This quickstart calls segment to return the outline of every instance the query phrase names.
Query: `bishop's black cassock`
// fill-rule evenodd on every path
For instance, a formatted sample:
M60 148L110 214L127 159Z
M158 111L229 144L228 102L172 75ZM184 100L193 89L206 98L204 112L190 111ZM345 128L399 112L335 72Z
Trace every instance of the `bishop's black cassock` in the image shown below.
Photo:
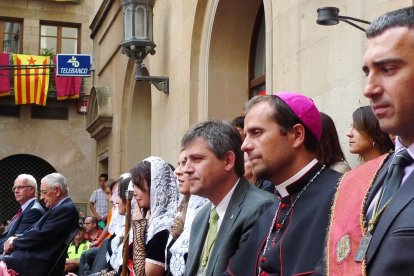
M301 177L286 187L287 195L279 198L280 202L272 205L268 210L261 215L252 230L246 243L231 259L226 273L230 275L250 276L257 275L260 269L261 275L311 275L322 255L332 201L339 180L340 174L328 168L322 169L321 163L316 163ZM264 256L263 252L267 242L267 247ZM272 229L270 235L269 234L272 223ZM291 208L293 202L295 207ZM274 222L276 211L277 215ZM312 178L315 179L309 183ZM289 210L290 214L286 216Z

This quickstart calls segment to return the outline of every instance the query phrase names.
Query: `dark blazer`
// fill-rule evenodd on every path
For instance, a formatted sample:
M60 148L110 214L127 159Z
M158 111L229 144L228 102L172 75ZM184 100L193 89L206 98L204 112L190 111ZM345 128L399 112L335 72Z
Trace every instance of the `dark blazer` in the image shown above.
M378 223L369 245L366 257L368 275L414 275L414 180L414 171L398 190L386 208ZM392 158L389 158L388 162L384 164L374 182L372 190L369 194L366 209L379 188L382 184Z
M267 192L263 191L248 183L245 178L241 178L235 189L231 198L221 225L216 237L216 241L212 250L206 270L204 275L221 275L225 270L228 264L228 261L235 253L246 241L250 232L256 220L262 212L276 201L275 196ZM185 275L191 276L196 274L198 270L203 249L209 226L209 217L212 206L209 202L199 212L195 218L192 225L189 244L189 250Z
M3 233L0 238L0 250L2 251L5 242L9 237L23 234L23 233L35 223L43 216L45 212L43 208L40 204L37 199L33 200L25 209L20 216L15 222L10 225L6 232Z
M21 236L13 241L14 250L10 256L2 256L9 268L12 268L22 276L30 275L31 276L41 276L48 275L50 269L58 260L59 256L65 247L65 243L70 234L77 229L79 216L76 208L70 198L66 198L60 205L47 211L41 219ZM63 272L65 258L60 258L56 271Z

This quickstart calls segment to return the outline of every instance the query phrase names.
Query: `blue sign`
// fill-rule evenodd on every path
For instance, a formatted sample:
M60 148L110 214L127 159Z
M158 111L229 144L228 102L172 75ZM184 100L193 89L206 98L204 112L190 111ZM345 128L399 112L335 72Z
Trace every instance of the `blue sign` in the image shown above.
M57 76L68 76L89 77L90 75L91 59L91 55L81 54L75 54L71 55L65 54L57 54L57 61L56 65L57 69Z

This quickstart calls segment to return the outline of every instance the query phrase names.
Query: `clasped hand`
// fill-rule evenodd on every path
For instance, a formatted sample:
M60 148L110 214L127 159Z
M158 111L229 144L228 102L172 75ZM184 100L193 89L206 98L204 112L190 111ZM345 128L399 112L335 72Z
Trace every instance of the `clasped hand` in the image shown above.
M17 238L18 237L12 236L14 237L9 237L4 244L4 248L3 248L5 253L11 253L14 249L13 244L13 240Z

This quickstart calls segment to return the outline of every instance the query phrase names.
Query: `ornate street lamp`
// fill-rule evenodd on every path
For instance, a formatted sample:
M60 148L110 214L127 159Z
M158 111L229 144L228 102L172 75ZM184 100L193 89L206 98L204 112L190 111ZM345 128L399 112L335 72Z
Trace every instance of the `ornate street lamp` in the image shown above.
M169 78L167 77L149 76L149 73L143 62L145 58L148 54L154 55L156 46L153 41L153 9L155 0L122 0L121 4L124 10L124 34L123 39L120 45L122 46L122 53L126 54L129 57L134 57L135 59L136 67L135 80L142 81L148 81L155 86L158 90L168 94L169 92Z
M350 21L355 21L366 24L370 24L371 22L347 16L340 16L339 13L339 9L335 7L324 7L322 8L318 8L317 11L318 16L317 19L317 24L322 25L329 26L338 24L340 20L341 21L345 22L353 26L354 27L359 29L365 32L365 29L356 24Z

